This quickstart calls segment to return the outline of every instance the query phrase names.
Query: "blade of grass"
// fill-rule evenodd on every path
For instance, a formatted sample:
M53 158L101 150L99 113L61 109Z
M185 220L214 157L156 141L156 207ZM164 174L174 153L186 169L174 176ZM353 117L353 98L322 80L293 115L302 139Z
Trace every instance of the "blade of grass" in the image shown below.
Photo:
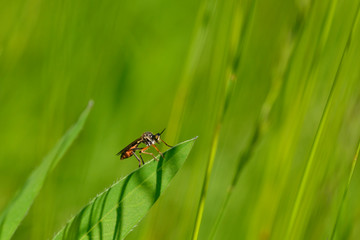
M208 161L201 194L198 208L196 218L192 239L198 239L202 217L205 205L206 196L217 149L221 127L223 121L230 102L232 91L236 82L236 75L242 60L242 55L250 29L256 4L256 1L252 1L248 8L244 20L242 16L241 8L242 6L240 2L233 2L232 13L230 16L231 24L229 29L228 38L229 43L230 46L228 50L229 60L226 67L225 76L226 81L225 84L225 95L222 106L220 107L218 119L215 129ZM210 236L214 234L217 223L215 225Z
M210 178L212 171L213 167L218 146L218 143L222 124L229 105L236 80L236 76L235 75L240 59L238 56L237 52L239 44L239 39L240 33L238 32L239 28L238 21L234 21L229 29L229 33L228 40L230 47L228 50L229 51L230 61L226 64L225 79L225 93L219 111L211 144L209 156L207 163L206 170L203 183L196 216L194 228L192 238L194 240L198 239L200 228L201 223L204 210L207 193L209 185ZM238 11L237 5L233 2L232 7L233 12L231 17L237 18L239 16L235 13ZM236 20L240 20L239 18Z
M310 180L309 175L310 171L312 168L315 154L317 150L320 139L322 135L325 124L333 98L334 90L339 77L340 70L341 70L344 59L347 54L349 47L351 43L354 30L358 21L360 6L358 3L356 14L353 20L351 29L344 49L341 58L330 92L327 100L323 114L320 121L311 151L306 167L300 186L292 212L285 239L292 239L294 232L295 222L299 212L301 202L303 198L306 186L307 186Z
M197 137L179 144L164 153L164 157L158 161L152 161L147 163L142 167L136 170L113 185L95 198L61 229L61 231L52 239L91 239L95 238L106 239L124 239L127 235L147 213L166 188L170 182L184 163L190 152Z
M249 29L250 22L249 19L252 19L256 3L256 0L251 2L248 13L246 15L244 25L241 12L241 4L236 1L232 3L232 13L230 16L231 24L228 35L229 46L228 53L230 61L227 62L225 74L225 96L219 111L218 117L211 145L209 157L207 164L198 208L193 232L192 239L198 239L202 218L204 210L206 197L208 189L211 174L216 155L220 132L221 130L221 126L231 99L232 91L236 82L236 75L242 59L242 54L245 43L247 33Z
M176 92L169 120L169 126L167 127L168 137L170 142L176 142L182 125L183 118L183 114L187 101L187 97L190 86L195 74L195 72L199 64L201 55L206 45L209 33L210 25L212 24L214 12L217 4L217 0L203 0L200 4L199 12L198 13L197 18L194 29L193 37L189 51L179 85Z
M274 104L278 97L282 88L284 82L286 82L291 64L292 65L294 53L298 47L299 41L303 28L303 21L299 17L291 30L291 34L283 50L282 58L278 64L277 73L273 79L271 87L263 104L257 120L254 127L247 146L239 155L237 165L231 182L228 188L226 195L211 231L209 239L214 239L217 230L229 201L236 186L239 178L244 168L251 158L253 153L266 131L269 124L269 116ZM254 5L249 12L245 23L249 23L250 16L253 15ZM298 16L303 17L303 13ZM245 35L245 31L244 33L241 35ZM253 6L255 2L253 1Z
M335 222L330 239L334 239L336 231L339 221L342 210L346 199L349 188L352 178L355 168L359 154L360 150L360 139L358 145L353 161L352 162L351 169L349 175L348 181L343 194L339 208L337 213Z
M0 240L10 239L23 219L26 215L31 206L42 187L49 172L53 169L69 148L81 131L85 123L94 102L90 101L87 107L83 112L74 126L69 129L44 159L38 168L35 169L29 177L23 187L5 209L1 215L0 220Z

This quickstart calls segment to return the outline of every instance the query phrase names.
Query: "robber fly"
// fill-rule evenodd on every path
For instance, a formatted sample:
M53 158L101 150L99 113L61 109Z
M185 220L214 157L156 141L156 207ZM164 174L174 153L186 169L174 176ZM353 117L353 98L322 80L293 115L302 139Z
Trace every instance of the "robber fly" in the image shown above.
M115 155L120 155L120 159L122 160L130 157L133 155L136 157L139 163L139 167L141 166L141 162L143 165L144 163L143 159L141 155L142 153L151 155L152 156L156 159L153 153L147 152L145 151L151 147L152 146L164 159L163 155L155 145L161 141L168 147L173 147L164 142L160 137L160 136L165 130L165 129L160 133L154 134L150 132L144 132L141 137L135 140ZM143 142L146 146L142 148L137 147ZM135 152L137 152L135 151L139 150L139 153L140 159Z

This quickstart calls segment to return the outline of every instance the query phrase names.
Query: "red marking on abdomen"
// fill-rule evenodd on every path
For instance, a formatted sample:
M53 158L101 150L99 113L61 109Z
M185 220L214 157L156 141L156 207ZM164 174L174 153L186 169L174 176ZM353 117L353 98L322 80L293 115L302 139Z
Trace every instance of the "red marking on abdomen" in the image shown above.
M133 151L132 150L128 150L128 151L123 153L121 156L121 160L131 157L133 155Z

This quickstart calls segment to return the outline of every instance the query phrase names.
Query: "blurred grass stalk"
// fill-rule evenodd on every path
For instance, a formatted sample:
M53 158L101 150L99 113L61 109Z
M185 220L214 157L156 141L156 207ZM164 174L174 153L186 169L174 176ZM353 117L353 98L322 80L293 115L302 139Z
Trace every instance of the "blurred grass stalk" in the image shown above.
M256 122L246 147L239 155L237 165L233 177L229 186L224 200L220 208L220 210L215 220L214 226L212 227L209 239L214 239L217 230L226 209L235 187L244 168L248 163L258 144L268 129L269 124L269 116L276 101L277 100L284 83L287 79L289 70L293 62L293 56L296 51L303 28L303 24L304 8L299 10L299 16L292 29L290 29L289 37L282 51L281 58L279 62L273 78L272 79L271 87L267 94ZM256 1L253 1L251 9L248 13L245 23L248 25L253 15ZM241 35L244 36L245 32Z
M241 15L241 9L239 1L234 0L228 6L232 13L224 17L229 17L230 22L226 42L224 47L228 51L224 51L226 56L225 58L225 71L219 77L225 79L224 83L225 87L221 86L222 81L220 81L220 89L224 89L224 93L219 98L220 105L216 119L211 145L201 192L195 222L192 239L198 239L200 227L205 205L205 203L211 175L218 146L219 138L221 129L231 98L236 80L236 75L240 60L241 46L243 45L241 37L246 29L241 24L242 20Z
M339 208L337 213L335 222L330 239L334 239L337 228L342 211L347 195L349 188L353 175L357 161L359 155L360 149L360 138L359 141L358 145L354 158L352 162L351 169L349 175L348 181L343 194Z
M358 26L359 18L360 2L357 7L356 13L352 23L351 29L338 66L331 88L319 125L317 131L306 166L296 198L287 230L285 239L294 239L297 235L297 227L296 220L298 217L300 209L300 204L303 200L303 199L307 185L310 183L310 172L313 167L314 163L315 154L318 148L319 143L322 136L326 121L327 123L330 106L332 105L334 93L339 77L339 75L343 65L344 59L347 54L352 41L352 37L355 29ZM331 21L333 17L334 11L330 11L330 15L327 15L327 19ZM336 1L333 1L331 9L334 9L336 5ZM326 34L326 38L329 32L325 31L322 37ZM321 41L322 44L325 44L325 41ZM325 45L320 45L321 49ZM327 23L326 26L330 26ZM326 27L325 30L328 30ZM314 64L310 65L313 66Z
M224 117L231 95L233 87L235 83L235 79L234 75L230 75L227 79L226 96L224 102L223 107L220 114L219 120L216 125L211 145L210 152L206 168L201 194L197 211L196 219L193 234L192 239L198 239L199 230L200 230L201 221L204 209L207 192L208 190L209 182L213 166L217 150L220 132Z
M263 105L257 121L253 130L248 144L244 151L240 153L239 158L235 172L220 210L210 234L210 239L214 238L216 231L224 213L237 182L243 169L250 159L257 145L266 131L269 124L269 115L282 87L283 83L287 79L289 70L292 64L294 53L297 49L304 24L302 18L306 15L306 11L310 8L303 6L301 9L299 6L299 17L291 30L290 38L283 50L282 58L279 64L275 75L272 81L272 85L270 90L268 93ZM327 41L330 27L332 22L337 1L332 1L323 25L321 37L317 43L318 46L317 51L312 60L312 68L317 65L318 56L322 53L324 46Z
M192 33L193 37L187 58L185 64L183 73L181 77L179 86L178 86L169 120L169 124L167 128L169 142L176 142L178 139L183 120L184 111L187 101L186 101L192 80L194 80L194 76L197 68L199 66L200 58L205 48L209 33L211 22L214 17L214 12L217 4L217 0L203 0L200 5L199 12L198 12L193 34Z
M83 128L94 103L91 99L85 109L81 114L77 122L69 129L44 158L38 167L34 169L23 186L0 215L0 239L2 240L11 239L13 235L27 214L32 205L45 183L46 178L62 158L73 143Z

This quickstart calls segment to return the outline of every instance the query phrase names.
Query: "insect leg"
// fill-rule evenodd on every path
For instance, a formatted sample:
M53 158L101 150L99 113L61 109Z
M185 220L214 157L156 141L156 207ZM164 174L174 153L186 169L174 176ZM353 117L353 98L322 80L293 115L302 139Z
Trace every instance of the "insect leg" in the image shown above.
M162 154L158 148L153 144L152 143L152 147L154 147L157 152L159 152L160 155L164 158L163 154Z
M141 155L139 154L140 157L143 165L145 164L143 159Z
M152 156L157 162L158 160L158 158L157 160L154 154L149 152L144 152L151 146L147 146L143 148L140 152L141 153L148 154Z
M166 146L171 147L173 146L168 145L165 141L160 138L160 139Z
M135 155L135 151L144 149L142 148L134 148L132 149ZM143 165L145 164L143 159L141 155L141 152L139 152L139 155Z
M136 154L134 150L133 152L134 156L136 157L139 163L139 167L141 167L141 162L139 158ZM144 163L142 160L143 164L144 164ZM142 158L141 157L141 159L142 159Z

